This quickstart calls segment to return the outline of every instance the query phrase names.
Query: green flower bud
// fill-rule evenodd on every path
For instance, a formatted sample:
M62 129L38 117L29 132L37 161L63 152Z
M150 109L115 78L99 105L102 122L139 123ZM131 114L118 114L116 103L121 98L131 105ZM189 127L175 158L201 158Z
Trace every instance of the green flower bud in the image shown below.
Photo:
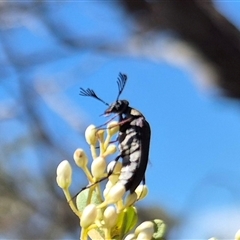
M57 175L56 180L59 187L63 189L68 189L71 184L72 180L72 170L71 166L67 160L63 160L58 166L56 171Z
M73 156L74 160L78 167L79 166L81 168L85 168L88 163L88 159L86 154L85 153L83 149L77 148L79 149L76 149Z
M149 221L146 221L144 222L137 227L135 231L135 235L137 235L137 240L151 240L154 233L154 226L153 222Z
M104 157L98 157L92 162L91 166L91 170L93 177L95 177L97 179L102 178L106 169L106 161Z
M89 125L85 132L85 138L88 144L91 145L95 146L97 141L97 135L96 137L97 130L95 126L94 125L90 125L90 127Z
M94 223L97 217L97 209L95 205L94 204L90 204L86 206L83 211L80 224L82 228L87 228L92 224Z
M105 223L105 227L110 228L112 228L114 225L115 227L115 225L117 221L118 215L115 208L112 206L108 206L105 210L103 216L103 218Z
M146 185L144 185L140 184L136 189L135 191L137 195L137 199L140 200L146 197L148 193L148 189Z

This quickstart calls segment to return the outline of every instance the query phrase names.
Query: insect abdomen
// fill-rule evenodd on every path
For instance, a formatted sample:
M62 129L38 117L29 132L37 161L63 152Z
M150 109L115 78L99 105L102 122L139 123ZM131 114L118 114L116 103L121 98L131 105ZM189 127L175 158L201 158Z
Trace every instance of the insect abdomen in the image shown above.
M136 127L131 127L122 132L119 133L119 149L121 153L123 167L122 168L121 173L119 177L119 181L125 186L127 192L129 190L133 193L135 189L139 184L142 180L142 177L138 178L136 184L136 172L138 168L141 154L140 143L140 141L138 131L136 131Z

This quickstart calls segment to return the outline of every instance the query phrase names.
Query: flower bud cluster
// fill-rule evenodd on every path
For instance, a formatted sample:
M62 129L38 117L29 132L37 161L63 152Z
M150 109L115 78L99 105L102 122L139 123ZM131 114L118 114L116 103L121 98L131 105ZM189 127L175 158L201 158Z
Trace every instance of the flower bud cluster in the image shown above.
M81 236L83 240L89 237L93 239L112 239L117 236L122 239L132 230L137 221L137 212L135 207L133 206L135 202L145 197L148 191L146 186L139 185L134 193L128 195L124 198L126 191L125 187L118 180L122 166L121 162L115 161L111 161L108 165L106 160L110 155L114 154L117 150L116 146L111 143L113 137L119 130L118 122L114 121L108 124L105 132L103 129L97 129L94 125L90 125L86 130L85 135L86 140L90 147L91 154L93 159L91 162L83 149L78 149L73 153L73 158L77 166L81 168L88 179L89 185L77 195L76 204L74 202L75 200L70 193L69 190L72 180L72 169L67 159L60 163L57 169L57 184L62 188L72 210L80 219L80 225L82 229ZM154 232L153 224L147 222L137 228L133 235L129 235L124 239L151 239ZM100 183L102 179L108 179L104 189L102 191Z

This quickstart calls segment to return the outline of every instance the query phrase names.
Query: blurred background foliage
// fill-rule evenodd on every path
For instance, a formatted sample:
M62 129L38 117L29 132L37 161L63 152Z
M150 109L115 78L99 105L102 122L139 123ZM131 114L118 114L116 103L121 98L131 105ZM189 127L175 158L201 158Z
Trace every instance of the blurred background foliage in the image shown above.
M61 159L71 159L75 149L80 146L85 128L90 122L78 104L78 91L82 81L103 67L107 60L125 56L135 59L141 57L153 59L165 58L170 62L178 61L179 66L186 67L184 60L189 53L198 63L194 68L200 76L195 78L200 86L209 87L231 99L238 99L240 95L240 31L216 9L213 1L136 1L125 0L121 1L72 1L21 1L17 2L5 1L0 2L0 77L1 81L0 90L0 179L1 195L0 208L0 238L37 239L56 239L79 238L78 221L69 208L61 191L55 183L55 170ZM169 225L169 230L182 220L173 217L159 206L149 208L145 206L140 209L144 219L162 218ZM161 47L161 37L167 37L171 40L168 47L169 52L158 51ZM182 50L182 55L177 57L173 54L176 47ZM74 188L75 193L87 183L78 181L79 185ZM75 96L69 96L75 88ZM186 45L191 49L186 52Z

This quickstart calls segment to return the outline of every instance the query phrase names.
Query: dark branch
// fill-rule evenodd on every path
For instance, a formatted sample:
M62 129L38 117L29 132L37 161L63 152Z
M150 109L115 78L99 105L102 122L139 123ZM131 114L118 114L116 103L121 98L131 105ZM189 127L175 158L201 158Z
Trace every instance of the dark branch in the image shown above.
M158 0L154 1L137 0L139 1L121 0L122 4L128 12L130 16L134 18L138 24L138 26L142 33L154 32L169 31L174 33L182 39L188 42L198 50L212 65L219 75L216 84L223 90L226 95L240 99L240 33L237 27L236 27L221 14L214 6L213 1L184 0L180 1L162 1Z

